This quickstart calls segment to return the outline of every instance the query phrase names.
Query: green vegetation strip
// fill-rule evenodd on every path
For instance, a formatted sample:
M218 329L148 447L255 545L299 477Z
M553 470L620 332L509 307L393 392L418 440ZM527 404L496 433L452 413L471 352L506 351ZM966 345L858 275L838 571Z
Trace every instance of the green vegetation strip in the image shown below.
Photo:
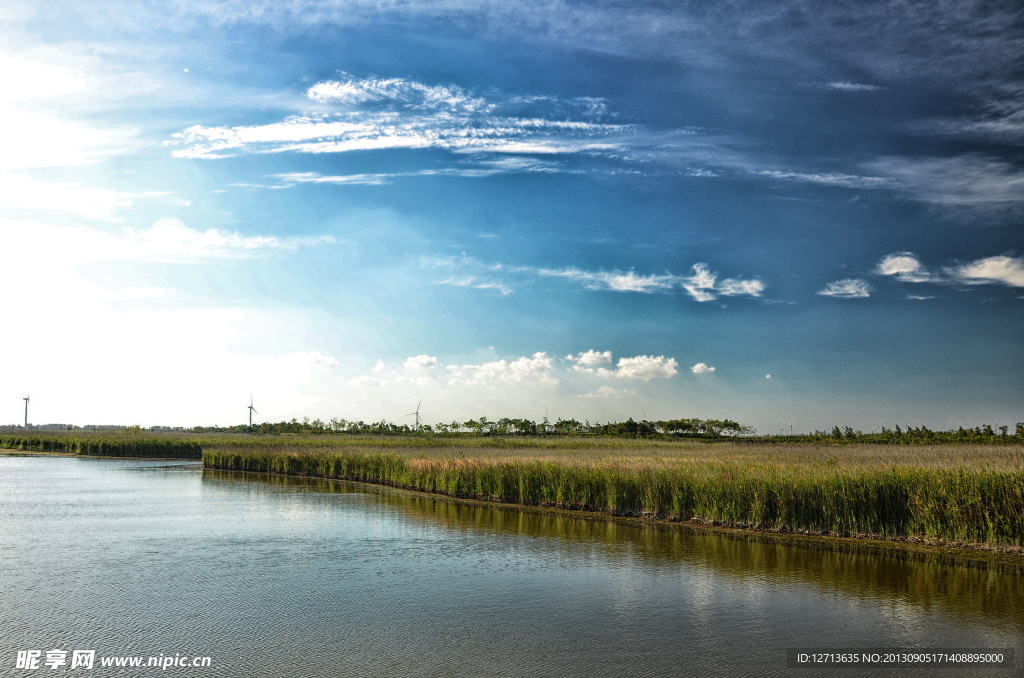
M129 433L114 435L58 435L48 434L38 435L28 434L0 436L0 448L25 451L52 452L89 456L167 458L201 459L202 455L202 445L198 440L175 437L160 437L140 435Z
M596 457L577 460L535 458L415 456L386 448L317 449L312 447L283 450L265 446L204 446L203 463L209 468L286 474L361 481L452 496L531 506L544 506L673 520L706 520L737 526L846 535L872 535L895 539L921 537L938 540L1024 547L1024 470L991 470L985 467L927 468L908 466L846 466L826 463L785 465L677 457L672 459Z

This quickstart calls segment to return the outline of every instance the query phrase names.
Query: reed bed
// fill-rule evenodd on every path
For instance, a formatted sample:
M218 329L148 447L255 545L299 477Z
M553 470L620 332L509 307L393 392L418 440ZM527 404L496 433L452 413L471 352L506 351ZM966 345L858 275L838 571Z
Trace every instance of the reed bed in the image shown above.
M458 497L515 504L684 521L702 521L742 527L836 535L868 535L893 539L914 539L1024 547L1024 470L1022 449L1003 449L989 456L963 445L926 453L909 449L902 455L846 446L841 452L815 446L674 445L618 446L489 447L455 446L425 450L409 446L281 447L234 444L204 447L205 467L362 481Z
M63 434L45 433L43 434L28 434L0 435L0 448L23 451L52 452L89 456L168 458L202 459L202 446L199 440L177 436L165 436L122 434Z

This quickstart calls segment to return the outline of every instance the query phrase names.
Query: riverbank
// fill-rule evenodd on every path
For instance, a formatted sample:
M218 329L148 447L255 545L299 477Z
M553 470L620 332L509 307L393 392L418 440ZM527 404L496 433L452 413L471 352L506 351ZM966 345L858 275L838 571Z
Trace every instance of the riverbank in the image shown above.
M203 461L206 468L283 474L365 482L463 499L767 532L833 538L867 538L942 547L979 549L1010 553L1024 553L1024 450L1019 447L975 448L968 446L939 446L874 449L882 446L747 446L740 444L599 445L587 440L579 445L447 448L349 446L317 449L230 445L204 447Z
M0 446L16 451L95 456L201 459L207 468L358 481L467 500L604 515L809 538L879 540L929 547L1024 554L1024 445L954 445L784 444L743 441L658 440L557 436L523 437L437 436L272 436L229 434L148 434L130 430L117 433L56 433L0 436Z

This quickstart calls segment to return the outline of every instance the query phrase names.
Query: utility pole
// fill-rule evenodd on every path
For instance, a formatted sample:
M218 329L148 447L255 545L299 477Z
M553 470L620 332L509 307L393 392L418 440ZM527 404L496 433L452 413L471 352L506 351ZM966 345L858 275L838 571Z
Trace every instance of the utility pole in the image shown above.
M28 410L28 406L30 398L29 395L22 399L25 401L25 412L24 427L27 428L28 426L28 416L27 418Z

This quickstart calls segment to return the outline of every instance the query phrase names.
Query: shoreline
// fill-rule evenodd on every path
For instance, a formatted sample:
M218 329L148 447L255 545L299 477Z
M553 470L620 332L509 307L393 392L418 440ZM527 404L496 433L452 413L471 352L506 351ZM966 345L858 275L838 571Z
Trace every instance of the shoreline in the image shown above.
M826 546L847 551L866 551L891 556L913 558L917 560L936 559L959 565L1009 567L1024 574L1024 547L1002 547L983 544L961 544L951 545L911 539L889 539L873 535L844 536L829 534L815 534L754 527L718 524L700 519L678 520L640 516L620 515L609 512L589 511L552 506L536 506L457 496L374 482L265 471L251 471L208 467L204 465L203 472L271 478L339 483L373 490L379 492L395 492L462 505L510 510L525 513L556 515L579 518L592 521L610 521L635 527L688 531L693 533L714 534L736 539L753 539L764 542L819 550Z
M230 474L252 474L256 477L272 477L345 483L378 491L394 491L466 505L516 510L520 512L564 515L591 520L613 521L638 527L684 530L692 532L794 545L806 548L840 548L844 550L865 550L904 557L937 558L960 564L1002 565L1017 568L1024 567L1024 547L973 542L955 542L924 537L888 537L869 533L844 535L818 530L761 527L737 521L723 521L695 518L683 520L608 510L590 510L547 504L534 505L425 490L391 483L300 473L283 473L275 471L234 469L208 465L201 460L179 457L144 457L90 455L57 451L0 449L0 456L41 456L183 462L200 466L203 471Z

